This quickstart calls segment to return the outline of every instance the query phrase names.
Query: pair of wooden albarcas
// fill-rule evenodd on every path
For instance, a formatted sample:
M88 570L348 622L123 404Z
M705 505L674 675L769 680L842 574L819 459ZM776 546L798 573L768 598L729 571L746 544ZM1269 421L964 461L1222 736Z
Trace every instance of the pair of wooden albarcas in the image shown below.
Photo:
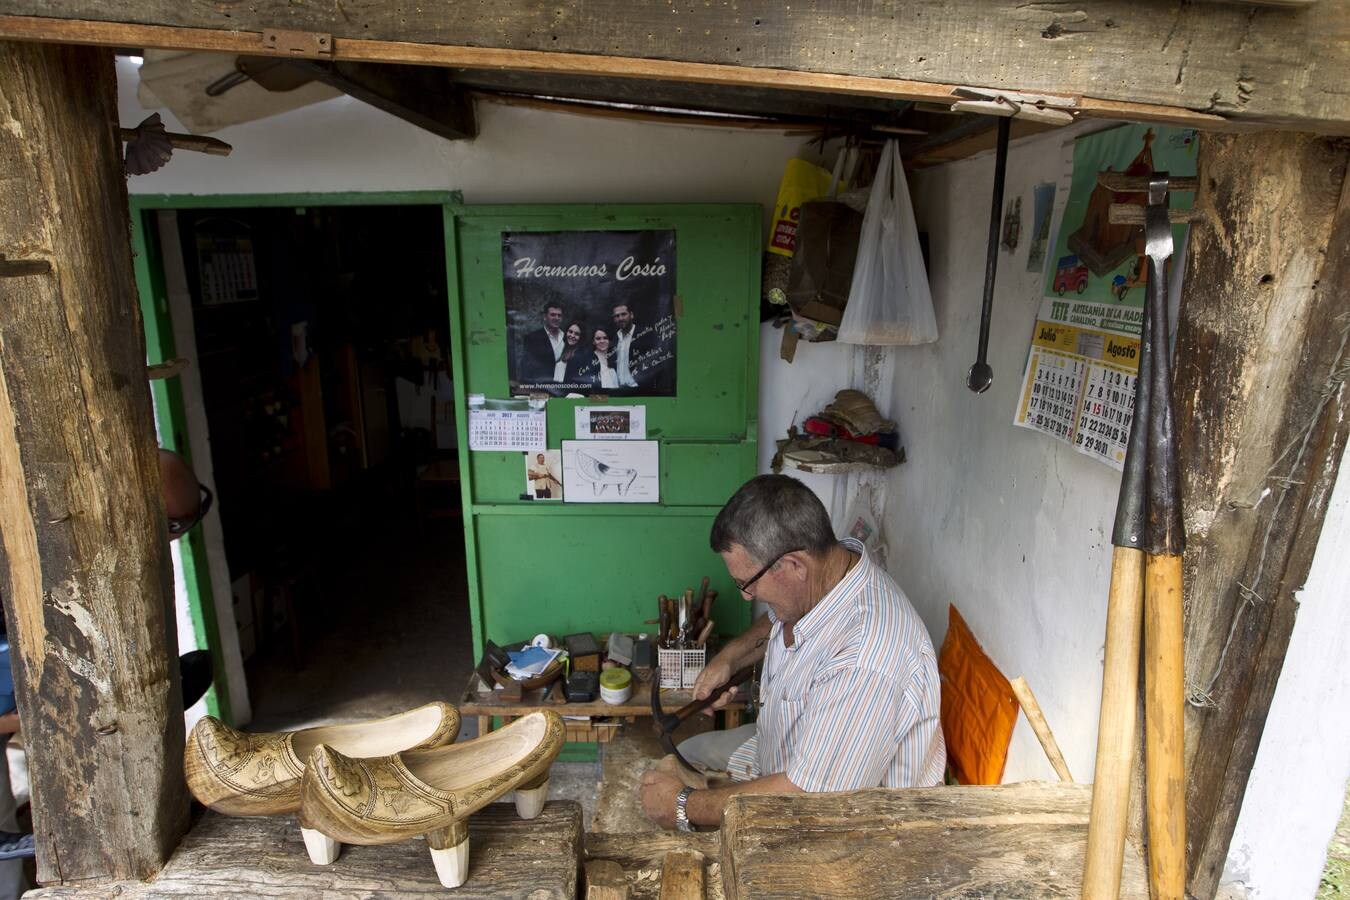
M468 817L487 804L513 794L518 815L528 820L540 814L547 794L549 770L565 742L564 722L556 712L542 711L524 716L494 732L457 744L461 716L454 707L438 701L385 719L277 733L243 733L208 716L198 721L187 741L184 768L190 792L208 808L225 815L252 816L298 813L302 834L311 861L322 866L336 861L342 844L379 845L425 835L440 882L448 888L462 885L468 873Z

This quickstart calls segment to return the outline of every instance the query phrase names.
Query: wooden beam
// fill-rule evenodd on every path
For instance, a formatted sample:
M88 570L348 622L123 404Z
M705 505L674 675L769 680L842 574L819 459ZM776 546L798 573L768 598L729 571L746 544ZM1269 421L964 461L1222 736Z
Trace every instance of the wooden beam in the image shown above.
M336 862L325 866L311 865L294 816L228 817L208 810L195 822L162 872L150 883L126 881L91 890L74 887L50 887L24 895L34 900L152 900L217 898L386 898L442 900L498 900L505 897L535 900L571 900L576 896L582 838L582 810L576 801L550 801L535 819L521 820L512 804L490 803L468 820L470 846L480 862L471 863L467 881L453 891L443 888L423 840L410 840L375 846L344 845Z
M662 868L660 900L703 900L705 895L704 886L704 855L697 851L672 851L666 854Z
M11 642L18 706L29 754L39 879L45 883L79 883L151 876L165 861L188 823L182 767L184 736L167 536L128 231L129 212L117 128L117 95L112 53L106 50L0 42L0 251L50 261L52 273L0 279L0 588Z
M863 790L842 793L771 795L739 794L730 799L723 817L720 865L727 900L820 897L886 898L924 900L936 897L1077 897L1080 891L1092 786L1061 783L1026 782L1012 785ZM1143 864L1133 847L1127 846L1119 896L1128 900L1146 900L1149 891Z
M834 19L821 23L821 43L776 40L749 57L724 59L723 41L702 38L691 44L690 26L661 6L661 28L649 32L629 20L635 6L623 0L607 0L622 8L562 19L562 34L515 34L529 15L514 17L500 10L451 25L428 13L408 26L390 22L391 8L367 2L378 23L363 23L361 15L335 22L337 14L299 3L286 10L230 7L230 13L209 4L140 0L154 10L109 9L93 0L73 0L63 17L52 17L46 0L1 0L0 11L25 15L0 15L0 36L23 40L214 51L256 55L286 55L263 42L262 30L294 13L335 36L325 58L711 84L884 98L951 105L961 84L1062 94L1081 116L1153 122L1217 130L1267 122L1350 132L1350 112L1341 101L1329 61L1350 56L1350 49L1321 34L1306 50L1302 25L1279 22L1265 72L1278 68L1280 83L1260 93L1261 102L1252 106L1250 89L1243 92L1244 103L1224 103L1225 93L1216 86L1207 93L1130 90L1114 87L1133 80L1124 70L1159 73L1151 52L1135 60L1130 54L1163 38L1139 33L1139 10L1125 0L1095 3L1091 14L1103 40L1117 49L1085 52L1076 30L1061 44L1039 38L1022 55L1036 58L1026 65L990 65L988 43L1005 25L1013 35L1029 29L1025 20L1049 19L1042 30L1061 38L1048 11L1037 5L1012 8L965 0L959 23L947 3L872 4L886 23L869 30L866 16L848 22L849 45L837 48ZM1234 66L1231 52L1204 68L1198 59L1218 37L1188 38L1197 16L1179 1L1162 8L1174 11L1186 34L1168 54L1173 74L1188 66L1207 73L1205 83L1219 79L1209 68ZM1331 86L1302 93L1287 86L1305 57L1315 59L1322 52L1324 65L1305 64L1313 81ZM776 9L768 20L742 10L731 27L757 29L745 23L824 14ZM591 35L571 32L599 28L594 19L610 15L622 33L595 46ZM722 13L699 6L686 11L696 19L711 15L704 32L725 35ZM944 80L926 53L937 53L961 79ZM1224 40L1238 40L1230 14L1216 11ZM1011 16L1022 24L992 22L977 28L982 18ZM923 45L898 54L893 44L899 39ZM1132 23L1128 39L1116 33L1124 22ZM1096 72L1109 59L1117 70ZM657 46L664 58L643 57ZM1341 11L1350 0L1324 5ZM1247 88L1263 79L1254 76L1242 82ZM822 69L821 59L830 59L833 70ZM1335 18L1319 27L1336 28ZM919 8L938 7L929 16ZM1075 21L1087 12L1068 13ZM509 22L509 36L498 28Z
M1175 396L1186 509L1187 687L1192 703L1186 721L1189 892L1199 898L1214 897L1296 615L1296 593L1306 580L1350 427L1345 408L1350 298L1350 212L1345 144L1298 134L1204 135L1199 150L1200 191L1195 205L1209 213L1210 223L1192 227L1176 350Z
M311 74L314 78L355 98L448 140L471 139L478 133L472 101L467 93L455 84L449 72L442 68L341 62L329 63L305 60L291 60L289 64Z

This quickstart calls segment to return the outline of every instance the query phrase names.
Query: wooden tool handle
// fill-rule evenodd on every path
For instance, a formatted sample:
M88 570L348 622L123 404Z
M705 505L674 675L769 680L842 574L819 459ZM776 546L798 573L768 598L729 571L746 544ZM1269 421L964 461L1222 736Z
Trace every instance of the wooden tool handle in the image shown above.
M1178 555L1151 555L1147 559L1145 577L1144 653L1145 663L1145 736L1146 796L1148 816L1150 888L1152 900L1183 900L1185 893L1184 682L1182 582L1182 557Z
M1127 828L1130 784L1136 744L1138 673L1144 594L1144 553L1134 548L1116 547L1113 554L1111 584L1107 611L1105 659L1098 740L1082 895L1085 900L1117 900L1119 890Z
M693 701L681 708L674 714L679 722L683 722L696 713L701 711L712 704L731 687L739 685L753 676L755 669L754 663L741 669L732 674L726 683L715 690L706 699Z
M1025 678L1019 677L1011 681L1012 689L1046 756L1062 782L1072 783L1073 779L1055 738L1035 696Z

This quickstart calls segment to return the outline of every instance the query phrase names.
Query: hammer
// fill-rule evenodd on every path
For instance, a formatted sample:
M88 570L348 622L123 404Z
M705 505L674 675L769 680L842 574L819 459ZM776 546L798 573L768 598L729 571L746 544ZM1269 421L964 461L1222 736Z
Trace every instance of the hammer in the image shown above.
M707 698L692 701L673 713L663 713L660 700L660 667L653 670L651 685L651 702L653 726L663 749L674 756L685 768L692 772L698 772L678 751L672 737L677 728L690 717L711 705L726 690L751 678L754 673L754 664L739 670L733 674L725 685L712 692Z

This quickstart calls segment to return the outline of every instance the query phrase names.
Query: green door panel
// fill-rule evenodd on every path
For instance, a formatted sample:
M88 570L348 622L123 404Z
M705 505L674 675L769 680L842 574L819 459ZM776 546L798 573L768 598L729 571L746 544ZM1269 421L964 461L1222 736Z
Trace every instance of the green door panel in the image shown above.
M486 636L499 643L529 638L540 631L562 634L578 631L655 630L642 621L655 616L655 596L694 587L705 574L719 587L718 632L737 633L749 622L749 605L741 603L718 557L708 549L708 531L720 505L755 472L761 208L751 205L447 207L447 257L452 271L450 291L456 403L464 411L468 393L504 398L508 390L506 313L501 265L503 232L672 229L676 234L677 391L674 397L616 398L615 404L645 406L648 438L660 442L661 503L648 505L543 503L520 499L526 488L521 453L469 452L463 415L458 425L471 602L478 648ZM597 401L553 398L547 403L548 446L556 448L575 435L574 409Z
M618 630L654 634L658 627L643 622L657 617L657 595L673 596L688 588L698 589L700 576L708 575L719 594L712 613L720 632L737 633L749 624L749 603L741 600L719 557L708 548L708 534L715 512L692 516L596 515L479 515L477 526L485 635L499 644L529 638L539 631L559 636L577 632Z

